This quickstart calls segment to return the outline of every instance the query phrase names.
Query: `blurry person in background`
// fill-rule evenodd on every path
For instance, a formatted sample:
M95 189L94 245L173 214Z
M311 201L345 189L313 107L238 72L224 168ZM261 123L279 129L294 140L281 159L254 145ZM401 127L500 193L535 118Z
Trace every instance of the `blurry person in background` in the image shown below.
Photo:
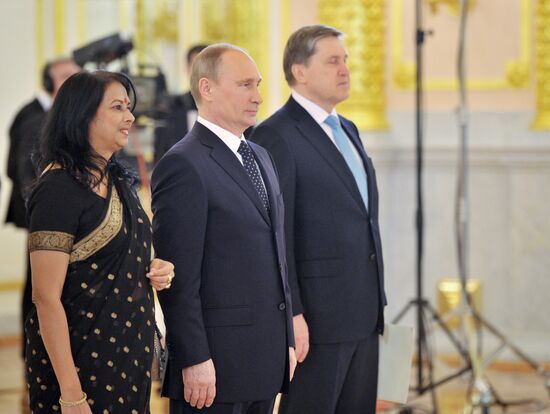
M154 152L154 159L155 163L177 142L191 129L197 118L198 113L196 104L190 91L179 95L167 95L161 105L160 112L163 114L161 124L155 131ZM198 44L191 47L186 54L187 69L187 73L190 74L192 65L195 58L208 44Z
M136 177L117 160L114 154L127 145L129 132L134 120L135 91L131 81L123 74L99 71L92 73L83 72L73 75L62 86L44 124L36 163L40 176L34 185L28 201L29 247L32 272L32 297L34 305L28 313L25 324L27 338L25 363L31 410L34 414L49 414L60 411L64 414L84 413L148 414L155 329L153 285L157 290L169 288L174 274L172 264L158 259L151 260L151 230L149 220L140 203L135 190Z
M7 163L7 176L12 180L12 188L5 223L13 223L17 228L27 229L25 201L24 197L29 186L37 176L31 162L31 153L38 140L40 130L47 113L51 107L59 89L66 79L82 69L70 58L61 58L46 63L42 72L42 89L33 100L22 107L16 115L9 129L9 136L10 144ZM21 318L23 323L28 312L32 305L31 298L31 288L30 266L26 252L26 275L22 300Z

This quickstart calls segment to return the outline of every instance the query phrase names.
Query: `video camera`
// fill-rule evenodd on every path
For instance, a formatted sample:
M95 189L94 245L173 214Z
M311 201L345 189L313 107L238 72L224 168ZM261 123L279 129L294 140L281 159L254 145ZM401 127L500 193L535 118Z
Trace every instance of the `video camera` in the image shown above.
M137 99L137 104L134 112L136 116L145 115L155 119L159 102L166 92L166 83L165 78L159 66L140 67L140 74L130 74L127 68L121 71L130 77L136 89ZM115 33L92 42L73 51L73 58L77 64L83 67L88 63L92 63L99 67L126 56L133 48L133 43L131 38L124 37L119 33ZM148 75L153 72L155 75ZM150 70L154 68L154 72Z

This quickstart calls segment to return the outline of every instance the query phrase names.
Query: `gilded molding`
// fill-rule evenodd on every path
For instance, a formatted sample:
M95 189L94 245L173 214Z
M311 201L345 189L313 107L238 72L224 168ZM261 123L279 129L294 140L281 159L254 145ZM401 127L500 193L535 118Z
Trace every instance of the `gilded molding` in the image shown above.
M332 26L346 33L345 39L349 55L348 62L351 74L351 89L349 99L339 105L339 110L342 114L352 118L360 130L384 130L388 128L388 123L386 117L386 106L384 77L385 65L384 60L385 4L384 0L372 0L368 1L358 0L319 0L319 22Z
M134 39L137 63L141 66L147 64L148 55L151 48L151 42L153 40L148 37L148 30L150 21L147 12L145 0L136 0L135 7L135 32Z
M165 3L164 1L159 7L159 12L153 23L153 32L156 40L163 40L172 43L177 43L179 38L177 5Z
M536 37L536 76L537 80L536 89L537 98L536 105L536 115L531 125L531 129L536 130L550 130L550 34L548 30L550 26L550 0L538 0L536 11L537 20Z
M460 0L425 0L430 8L432 13L438 13L440 5L445 6L450 10L453 14L458 15L460 11ZM476 4L476 0L468 0L468 11L472 10Z
M269 29L269 0L230 0L223 2L216 0L200 0L200 15L201 39L207 43L226 42L234 44L245 49L255 61L258 66L261 75L265 77L268 73L269 57L269 41L268 37ZM268 102L268 89L264 82L260 87L260 92L263 98L264 102ZM267 105L261 105L259 117L264 119L267 115Z
M65 4L63 0L54 0L54 31L55 53L57 56L61 55L65 53L65 39L66 35L65 24Z
M532 25L530 0L518 0L520 4L520 14L519 18L520 30L520 56L505 63L502 77L488 78L478 78L472 77L467 80L467 86L469 90L488 91L515 89L524 89L529 87L531 82L531 31ZM397 88L403 90L412 90L415 85L416 66L414 62L405 61L403 57L403 44L404 40L403 27L404 0L391 0L391 29L393 81ZM424 81L425 90L454 90L458 89L458 81L454 78L429 78ZM435 12L440 4L448 6L452 14L458 14L458 0L424 0ZM469 10L476 4L471 0Z

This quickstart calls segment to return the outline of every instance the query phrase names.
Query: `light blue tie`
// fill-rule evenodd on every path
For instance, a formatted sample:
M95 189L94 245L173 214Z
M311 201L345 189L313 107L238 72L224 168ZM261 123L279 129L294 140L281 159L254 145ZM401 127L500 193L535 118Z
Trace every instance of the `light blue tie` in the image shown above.
M329 115L324 122L331 128L336 145L344 158L355 179L366 209L368 210L368 194L367 179L364 166L362 164L357 158L353 150L353 144L347 136L341 126L338 118L333 115Z

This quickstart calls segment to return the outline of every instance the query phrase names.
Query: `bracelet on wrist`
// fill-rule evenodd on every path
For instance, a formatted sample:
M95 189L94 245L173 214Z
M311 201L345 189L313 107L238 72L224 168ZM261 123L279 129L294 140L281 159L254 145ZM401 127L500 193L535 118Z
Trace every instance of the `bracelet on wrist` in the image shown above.
M74 407L83 404L87 401L87 394L84 392L82 392L83 395L81 399L76 401L66 401L61 398L61 395L59 398L59 402L61 406L66 407Z

